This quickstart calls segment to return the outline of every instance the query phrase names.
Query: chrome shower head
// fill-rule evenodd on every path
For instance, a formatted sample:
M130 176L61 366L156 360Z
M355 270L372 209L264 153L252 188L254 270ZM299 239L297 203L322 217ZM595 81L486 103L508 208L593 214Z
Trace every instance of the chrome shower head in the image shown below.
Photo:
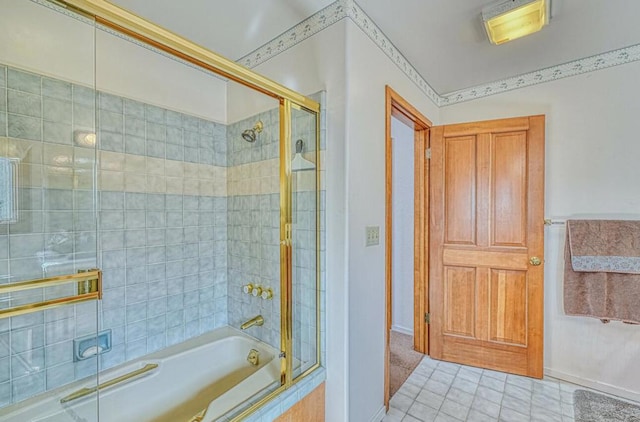
M246 141L251 143L255 142L256 138L256 135L254 130L253 129L249 129L242 132L242 138Z
M254 126L253 128L249 129L246 130L242 132L242 138L246 141L251 143L255 142L258 134L262 132L263 128L263 124L262 121L258 121Z

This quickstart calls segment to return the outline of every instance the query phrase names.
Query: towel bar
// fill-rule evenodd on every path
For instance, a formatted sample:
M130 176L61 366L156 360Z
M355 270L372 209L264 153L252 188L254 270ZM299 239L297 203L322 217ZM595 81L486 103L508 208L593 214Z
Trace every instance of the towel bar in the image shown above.
M0 295L27 290L42 288L53 287L71 283L77 283L77 293L76 295L47 300L0 309L0 319L12 317L59 307L61 306L79 303L92 300L98 300L102 298L102 272L96 268L91 270L79 272L75 274L32 280L0 285Z
M544 219L544 225L550 226L551 225L564 225L566 224L566 220L547 219Z

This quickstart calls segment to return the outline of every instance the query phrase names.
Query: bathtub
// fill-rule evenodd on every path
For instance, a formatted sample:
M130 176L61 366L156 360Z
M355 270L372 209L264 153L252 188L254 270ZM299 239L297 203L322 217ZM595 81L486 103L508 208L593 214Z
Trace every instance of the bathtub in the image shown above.
M135 377L102 390L99 394L99 413L96 404L96 393L61 404L60 400L81 388L95 386L95 379L76 382L7 408L0 410L0 421L67 422L119 422L132 421L175 422L190 421L195 415L200 415L197 421L214 421L267 387L280 385L280 361L277 357L278 351L270 346L254 339L233 328L224 327L209 333L105 371L99 375L101 384L118 377L146 367L154 368ZM259 364L255 366L246 361L251 348L259 351Z

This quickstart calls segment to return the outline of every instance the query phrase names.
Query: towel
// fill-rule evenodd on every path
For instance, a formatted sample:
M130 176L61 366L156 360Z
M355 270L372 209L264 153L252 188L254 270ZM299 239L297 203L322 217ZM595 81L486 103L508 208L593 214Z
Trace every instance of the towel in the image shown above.
M640 260L640 221L586 220L572 220L567 222L567 228L565 248L564 289L564 303L565 313L569 315L587 316L605 320L618 320L630 323L640 323L640 275L635 263Z
M571 263L574 271L587 272L606 272L636 274L640 274L640 221L591 220L571 220L566 223L569 240L569 244L571 251Z

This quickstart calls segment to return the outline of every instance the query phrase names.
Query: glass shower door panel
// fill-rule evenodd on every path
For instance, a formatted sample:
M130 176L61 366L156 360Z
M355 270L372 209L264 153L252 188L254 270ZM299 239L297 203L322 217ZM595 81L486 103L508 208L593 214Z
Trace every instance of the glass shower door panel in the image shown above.
M252 405L281 387L281 360L278 356L281 349L281 326L280 245L279 241L280 219L279 147L281 118L278 101L263 94L231 81L228 85L227 110L230 116L227 130L228 160L227 164L228 238L228 306L229 326L239 328L259 315L263 317L263 325L245 326L244 333L266 344L273 355L264 357L265 366L259 371L270 376L259 375L263 378L246 401L228 413L226 417L238 417Z
M291 128L292 152L292 287L293 296L292 331L294 360L292 377L295 378L314 366L318 361L318 323L317 319L318 309L318 250L317 226L318 222L317 167L318 160L317 141L317 115L307 110L293 107Z
M63 303L65 299L79 295L77 281L65 283L50 282L44 287L23 289L19 283L29 280L53 279L98 267L96 246L95 167L94 21L53 4L18 0L5 0L0 15L0 173L0 420L41 420L72 421L79 417L89 421L97 419L97 401L95 396L83 399L82 407L61 404L59 399L81 385L69 385L80 380L83 387L96 385L97 359L93 357L79 358L74 352L74 340L96 337L98 302L94 299L73 304ZM20 411L13 405L29 403ZM55 391L43 399L42 393ZM25 305L33 305L35 309L25 309Z

